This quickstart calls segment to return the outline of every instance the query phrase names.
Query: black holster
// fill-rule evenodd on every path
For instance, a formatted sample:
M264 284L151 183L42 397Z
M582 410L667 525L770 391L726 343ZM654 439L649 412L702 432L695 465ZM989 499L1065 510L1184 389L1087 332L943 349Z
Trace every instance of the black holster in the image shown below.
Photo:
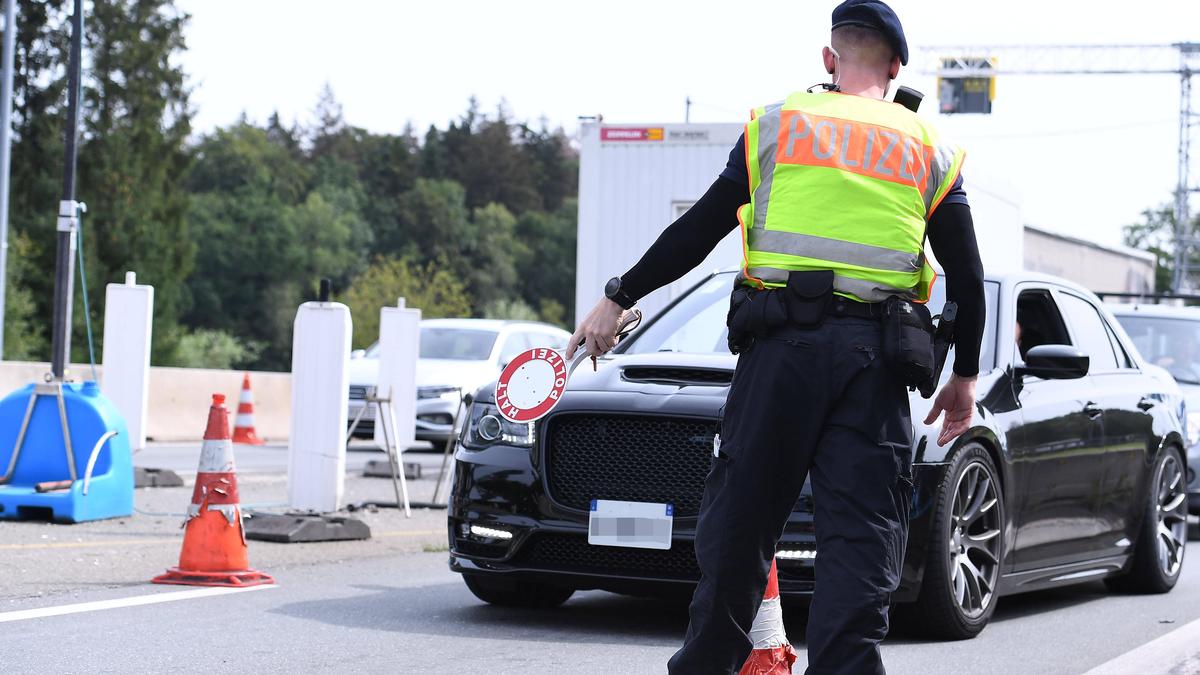
M902 380L908 387L924 389L933 376L935 365L933 340L934 328L930 312L924 304L915 303L897 296L891 296L884 302L883 335L882 349L884 361Z

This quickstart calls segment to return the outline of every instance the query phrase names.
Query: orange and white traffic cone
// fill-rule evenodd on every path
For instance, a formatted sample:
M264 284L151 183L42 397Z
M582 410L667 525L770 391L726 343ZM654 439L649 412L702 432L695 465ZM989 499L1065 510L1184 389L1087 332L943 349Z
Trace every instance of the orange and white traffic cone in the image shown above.
M236 587L275 583L271 576L248 567L248 554L238 496L236 474L229 427L229 411L224 405L224 394L214 394L204 438L192 500L185 523L185 532L179 565L152 579L152 583Z
M254 403L249 374L245 373L241 390L232 441L239 444L262 445L266 443L256 435L254 416Z
M787 639L783 623L781 603L779 595L776 563L772 561L763 601L754 620L749 636L753 643L753 650L739 671L739 675L790 675L793 665L797 659L797 655Z

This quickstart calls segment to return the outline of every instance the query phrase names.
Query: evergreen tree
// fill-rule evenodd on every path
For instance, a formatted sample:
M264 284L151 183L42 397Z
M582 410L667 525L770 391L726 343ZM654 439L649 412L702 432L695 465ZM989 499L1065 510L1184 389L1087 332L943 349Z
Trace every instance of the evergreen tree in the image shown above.
M125 270L137 270L141 282L155 285L155 323L154 358L170 356L178 341L177 322L187 303L184 281L191 271L195 253L186 228L187 195L180 187L191 158L184 145L190 131L190 111L184 73L176 56L185 49L183 31L188 18L169 0L95 0L86 21L85 40L89 65L83 95L83 138L79 159L78 198L89 206L84 239L96 323L102 318L103 285L123 278ZM80 350L84 346L81 340L74 341Z

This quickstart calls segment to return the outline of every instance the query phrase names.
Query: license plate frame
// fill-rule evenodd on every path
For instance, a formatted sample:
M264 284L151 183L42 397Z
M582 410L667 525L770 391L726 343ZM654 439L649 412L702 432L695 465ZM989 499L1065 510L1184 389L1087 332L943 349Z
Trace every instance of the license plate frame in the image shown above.
M673 504L592 499L589 512L588 539L589 545L668 550L671 546L674 511Z

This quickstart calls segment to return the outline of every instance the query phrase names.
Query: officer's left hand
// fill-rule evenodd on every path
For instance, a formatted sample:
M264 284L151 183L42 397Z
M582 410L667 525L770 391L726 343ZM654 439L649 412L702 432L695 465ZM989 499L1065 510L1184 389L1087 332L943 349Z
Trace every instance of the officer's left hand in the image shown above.
M965 378L953 373L935 399L932 408L923 422L927 425L933 424L944 410L945 416L938 439L938 445L945 445L961 435L970 428L975 404L975 388L977 377Z

